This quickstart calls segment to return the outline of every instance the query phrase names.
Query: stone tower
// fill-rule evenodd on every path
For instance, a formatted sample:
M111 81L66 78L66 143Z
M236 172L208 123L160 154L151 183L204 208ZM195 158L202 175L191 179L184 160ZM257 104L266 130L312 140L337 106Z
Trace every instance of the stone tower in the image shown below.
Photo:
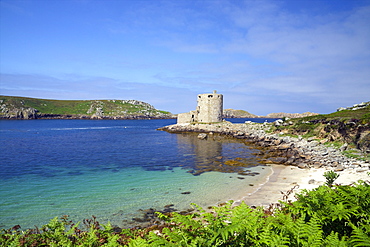
M197 106L196 113L197 111L197 122L209 123L216 122L220 122L222 121L223 111L223 95L221 94L217 94L217 90L214 90L212 94L200 94L198 95Z
M217 93L215 89L211 94L198 94L197 106L196 110L185 113L178 114L177 123L180 124L185 124L197 122L208 123L221 122L223 114L223 95Z

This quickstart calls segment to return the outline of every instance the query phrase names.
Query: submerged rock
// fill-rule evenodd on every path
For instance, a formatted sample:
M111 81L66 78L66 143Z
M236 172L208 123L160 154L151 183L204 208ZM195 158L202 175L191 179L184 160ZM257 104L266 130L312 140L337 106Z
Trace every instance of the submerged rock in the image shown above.
M197 136L199 140L200 139L203 140L206 139L208 137L207 134L203 133L201 133Z

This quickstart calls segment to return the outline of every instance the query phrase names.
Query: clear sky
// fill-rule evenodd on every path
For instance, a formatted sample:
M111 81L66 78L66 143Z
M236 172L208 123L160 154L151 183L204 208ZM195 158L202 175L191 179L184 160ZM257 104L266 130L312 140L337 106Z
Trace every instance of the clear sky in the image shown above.
M302 113L308 111L322 113L334 112L339 107L343 107L370 100L370 0L258 0L254 1L230 0L173 0L169 1L147 0L0 0L1 7L0 20L0 94L51 99L136 99L152 104L158 109L179 113L195 110L197 94L209 93L215 90L224 95L224 108L242 109L258 115L274 112Z

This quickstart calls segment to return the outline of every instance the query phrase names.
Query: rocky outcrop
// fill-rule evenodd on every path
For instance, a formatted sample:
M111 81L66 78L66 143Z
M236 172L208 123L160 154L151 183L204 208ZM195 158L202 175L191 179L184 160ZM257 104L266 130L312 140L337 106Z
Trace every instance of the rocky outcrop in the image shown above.
M287 121L277 120L274 124L276 128L275 131L277 133L281 132L286 134L295 135L305 135L309 134L313 136L318 139L321 139L323 143L326 142L339 142L344 143L351 144L355 145L357 149L364 153L370 153L370 127L369 123L364 122L358 119L342 120L336 119L318 119L307 121L303 121L294 123L288 119Z
M36 119L38 115L38 110L30 107L19 107L21 108L13 107L8 107L4 104L1 104L0 109L1 114L0 117L1 119L1 116L4 116L4 118L13 119Z
M148 110L155 110L154 106L151 105L151 104L144 102L136 100L122 100L122 103L125 103L135 105L139 105L143 106Z
M337 111L350 110L357 110L367 108L365 107L370 106L370 102L363 102L361 103L352 105L354 106L348 107L341 107L337 109Z
M323 145L318 141L313 138L305 139L301 137L296 138L277 134L269 134L265 131L270 131L271 125L267 123L261 124L254 123L238 124L232 124L227 122L216 124L188 124L180 125L178 124L164 127L159 129L173 133L193 132L210 133L218 133L247 141L249 143L261 147L260 158L260 163L270 164L269 163L292 165L302 168L307 168L316 167L314 168L324 167L338 171L345 169L350 169L358 172L369 171L369 165L368 161L361 161L352 158L348 158L341 154L341 150Z

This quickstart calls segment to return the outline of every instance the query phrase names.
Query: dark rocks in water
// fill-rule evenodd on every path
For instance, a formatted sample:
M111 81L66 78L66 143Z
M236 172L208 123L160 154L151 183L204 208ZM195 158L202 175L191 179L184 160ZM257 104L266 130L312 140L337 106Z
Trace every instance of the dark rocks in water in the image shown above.
M252 172L247 170L248 171L242 171L238 172L238 175L251 176L259 175L261 173L256 172Z
M183 192L180 194L190 194L192 192Z
M147 228L153 226L157 226L166 223L159 218L158 217L157 212L161 213L165 215L169 215L173 213L174 212L176 212L182 215L186 215L189 214L195 210L191 208L178 212L178 210L174 208L174 204L169 204L164 206L165 207L161 210L157 210L152 208L146 209L142 209L138 210L142 213L142 217L135 217L131 219L135 222L125 222L126 225L130 225L137 228Z
M112 225L112 230L116 233L121 233L123 229L119 227L114 225L113 227Z
M166 171L167 169L167 167L161 166L147 166L143 168L147 171Z
M135 217L131 219L137 222L144 222L149 221L145 218L141 218Z

